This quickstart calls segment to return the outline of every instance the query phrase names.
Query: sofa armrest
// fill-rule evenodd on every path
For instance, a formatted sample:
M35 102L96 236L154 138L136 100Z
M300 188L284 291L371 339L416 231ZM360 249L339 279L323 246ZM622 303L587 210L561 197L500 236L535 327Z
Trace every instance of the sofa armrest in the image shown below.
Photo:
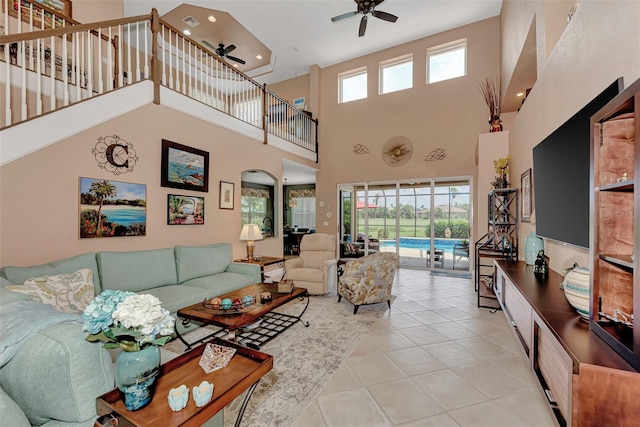
M261 272L259 264L239 263L233 262L227 267L226 272L231 272L235 273L248 275L253 278L255 283L261 282Z
M0 387L0 413L3 415L0 418L0 427L31 427L31 425L23 411L17 403Z
M301 258L295 258L287 260L286 260L284 265L285 269L285 272L296 268L302 268L303 266L303 262Z

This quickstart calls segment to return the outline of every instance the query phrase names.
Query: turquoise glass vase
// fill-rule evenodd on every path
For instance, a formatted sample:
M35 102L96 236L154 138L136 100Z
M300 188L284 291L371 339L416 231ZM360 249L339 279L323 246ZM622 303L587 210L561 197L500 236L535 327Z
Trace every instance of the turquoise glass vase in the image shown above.
M158 347L152 345L146 347L139 351L128 352L123 350L117 355L115 366L115 379L118 390L127 410L134 411L142 408L146 406L151 402L155 390L156 380L159 372L160 360L160 352Z
M525 260L526 264L530 265L534 265L539 251L544 249L544 244L543 240L539 237L532 230L525 240Z

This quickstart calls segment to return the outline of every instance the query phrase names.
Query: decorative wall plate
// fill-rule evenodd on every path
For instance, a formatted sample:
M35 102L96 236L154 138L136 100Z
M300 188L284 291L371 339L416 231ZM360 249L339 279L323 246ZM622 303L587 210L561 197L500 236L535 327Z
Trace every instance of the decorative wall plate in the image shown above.
M404 165L411 159L413 152L413 147L411 142L408 138L401 136L395 136L386 141L382 149L382 158L388 165L396 167Z

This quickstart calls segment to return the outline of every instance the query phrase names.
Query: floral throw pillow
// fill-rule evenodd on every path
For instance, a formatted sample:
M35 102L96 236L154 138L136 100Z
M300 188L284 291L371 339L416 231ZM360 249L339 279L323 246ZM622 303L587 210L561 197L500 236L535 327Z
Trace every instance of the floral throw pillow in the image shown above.
M93 272L91 269L82 269L70 274L64 274L36 277L28 279L24 282L24 285L17 285L5 286L7 290L27 295L30 300L50 305L62 312L81 314L94 297Z

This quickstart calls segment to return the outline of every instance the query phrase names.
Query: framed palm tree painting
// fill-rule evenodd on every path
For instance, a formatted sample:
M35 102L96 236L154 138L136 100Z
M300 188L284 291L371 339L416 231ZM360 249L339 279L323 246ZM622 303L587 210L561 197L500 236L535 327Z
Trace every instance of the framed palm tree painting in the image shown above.
M129 236L146 236L146 185L101 179L80 177L79 186L79 230L80 238L114 237Z

